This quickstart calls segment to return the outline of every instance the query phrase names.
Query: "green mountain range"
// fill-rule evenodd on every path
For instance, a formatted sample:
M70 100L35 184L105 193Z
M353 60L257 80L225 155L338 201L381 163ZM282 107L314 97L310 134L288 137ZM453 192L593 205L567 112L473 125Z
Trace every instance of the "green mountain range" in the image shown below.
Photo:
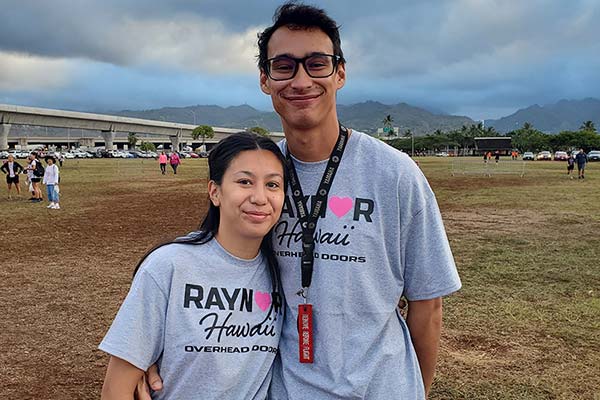
M536 104L520 110L508 116L494 120L485 120L485 127L492 126L498 131L503 132L508 132L522 127L525 122L532 124L534 128L547 133L557 133L563 131L574 131L578 130L584 121L593 121L596 127L600 127L600 100L593 98L587 98L582 100L561 100L556 103L542 106Z
M338 114L341 122L347 126L368 133L375 134L378 128L383 128L383 120L387 115L391 115L394 126L400 127L400 135L408 129L418 135L422 135L432 132L437 129L444 130L459 129L463 124L469 125L475 122L467 117L438 114L403 103L392 105L387 105L373 101L368 101L351 105L338 105ZM193 124L203 124L215 126L234 128L248 128L256 126L260 126L271 131L282 131L280 119L276 113L257 110L248 105L221 107L213 105L204 106L199 105L180 108L168 107L159 109L138 111L127 110L110 113L116 115L139 118L159 120Z

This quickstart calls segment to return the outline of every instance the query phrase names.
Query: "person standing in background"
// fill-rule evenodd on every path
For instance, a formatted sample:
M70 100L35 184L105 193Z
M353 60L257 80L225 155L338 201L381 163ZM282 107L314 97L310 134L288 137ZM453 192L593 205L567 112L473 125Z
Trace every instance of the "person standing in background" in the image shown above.
M50 203L46 208L53 209L60 209L59 200L59 167L55 164L56 160L53 156L47 155L45 159L47 166L44 173L43 182L46 186L48 199Z
M576 156L575 159L577 163L578 171L578 179L584 179L585 177L584 175L585 169L587 162L587 156L582 147L579 152Z
M12 185L14 185L17 191L17 195L20 196L21 192L20 190L19 175L23 170L23 167L17 162L15 162L13 155L9 155L7 161L0 168L0 170L6 174L6 179L8 191L8 199L11 200L12 199L11 194Z
M26 169L27 171L28 179L31 185L32 195L31 202L39 202L43 201L40 187L40 183L44 174L43 166L41 168L41 161L37 157L37 152L32 152L29 157L29 163Z
M165 175L166 173L166 167L168 159L168 158L164 151L163 150L159 156L159 164L162 175Z
M574 150L573 152L567 159L567 175L570 176L570 179L573 179L573 173L575 162L575 158L576 156Z
M170 164L173 170L174 174L177 174L177 169L181 162L180 158L177 152L175 151L171 153L170 158Z

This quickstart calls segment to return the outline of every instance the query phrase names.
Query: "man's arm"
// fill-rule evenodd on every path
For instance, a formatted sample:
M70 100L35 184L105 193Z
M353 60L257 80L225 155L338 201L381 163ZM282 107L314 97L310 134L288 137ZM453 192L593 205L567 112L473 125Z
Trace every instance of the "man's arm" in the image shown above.
M111 356L109 360L106 376L102 390L101 399L104 400L133 400L134 393L138 380L144 375L144 371L137 368L128 362L117 357Z
M420 367L425 388L426 397L428 396L433 380L438 353L442 321L442 297L429 300L415 301L409 301L407 322Z

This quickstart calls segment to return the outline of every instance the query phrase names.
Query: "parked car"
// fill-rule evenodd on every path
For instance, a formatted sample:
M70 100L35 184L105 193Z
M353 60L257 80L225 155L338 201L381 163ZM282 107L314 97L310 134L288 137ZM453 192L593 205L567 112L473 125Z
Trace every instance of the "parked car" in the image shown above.
M74 154L70 152L67 152L63 154L64 158L67 159L74 159L75 157L75 155Z
M534 160L535 158L534 154L531 152L524 152L523 155L522 159L525 160Z
M71 153L76 157L74 158L88 158L87 155L88 154L84 151L79 150L75 150Z
M18 159L25 159L30 156L30 152L26 151L17 151L13 153L13 156Z
M554 155L554 161L566 161L568 158L569 157L567 153L563 151L556 151Z
M193 152L190 152L189 154L191 158L198 158L200 157L197 153Z
M7 151L1 151L0 154L0 159L4 159L8 158L9 154Z
M552 156L550 152L548 151L543 151L539 153L538 154L536 158L538 160L552 160Z
M448 157L448 153L446 152L439 152L435 154L437 155L435 156L440 157Z
M589 161L600 161L600 151L596 150L591 150L587 155L588 162Z
M208 158L209 154L209 153L205 151L202 151L198 153L201 159L202 158Z

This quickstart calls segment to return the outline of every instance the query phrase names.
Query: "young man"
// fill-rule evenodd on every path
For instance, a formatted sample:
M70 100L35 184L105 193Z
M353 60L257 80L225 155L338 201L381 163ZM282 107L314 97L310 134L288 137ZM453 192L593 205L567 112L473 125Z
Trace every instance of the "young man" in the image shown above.
M14 185L16 189L18 197L21 193L20 189L19 174L23 171L23 167L17 162L15 162L13 155L9 155L7 162L3 164L0 170L6 174L6 179L8 191L8 200L12 199L11 194L12 185Z
M460 289L460 283L434 195L418 167L408 156L365 134L340 127L336 111L336 92L345 85L346 74L337 25L322 10L296 3L280 6L274 17L275 23L259 36L260 85L263 92L271 97L274 108L281 118L285 136L282 148L289 157L291 187L287 194L281 219L274 227L274 246L280 265L287 310L278 355L275 362L269 399L425 399L433 379L439 343L442 317L442 297ZM397 307L402 295L409 300L409 311L406 322L400 315ZM156 373L149 373L149 382L160 384Z

